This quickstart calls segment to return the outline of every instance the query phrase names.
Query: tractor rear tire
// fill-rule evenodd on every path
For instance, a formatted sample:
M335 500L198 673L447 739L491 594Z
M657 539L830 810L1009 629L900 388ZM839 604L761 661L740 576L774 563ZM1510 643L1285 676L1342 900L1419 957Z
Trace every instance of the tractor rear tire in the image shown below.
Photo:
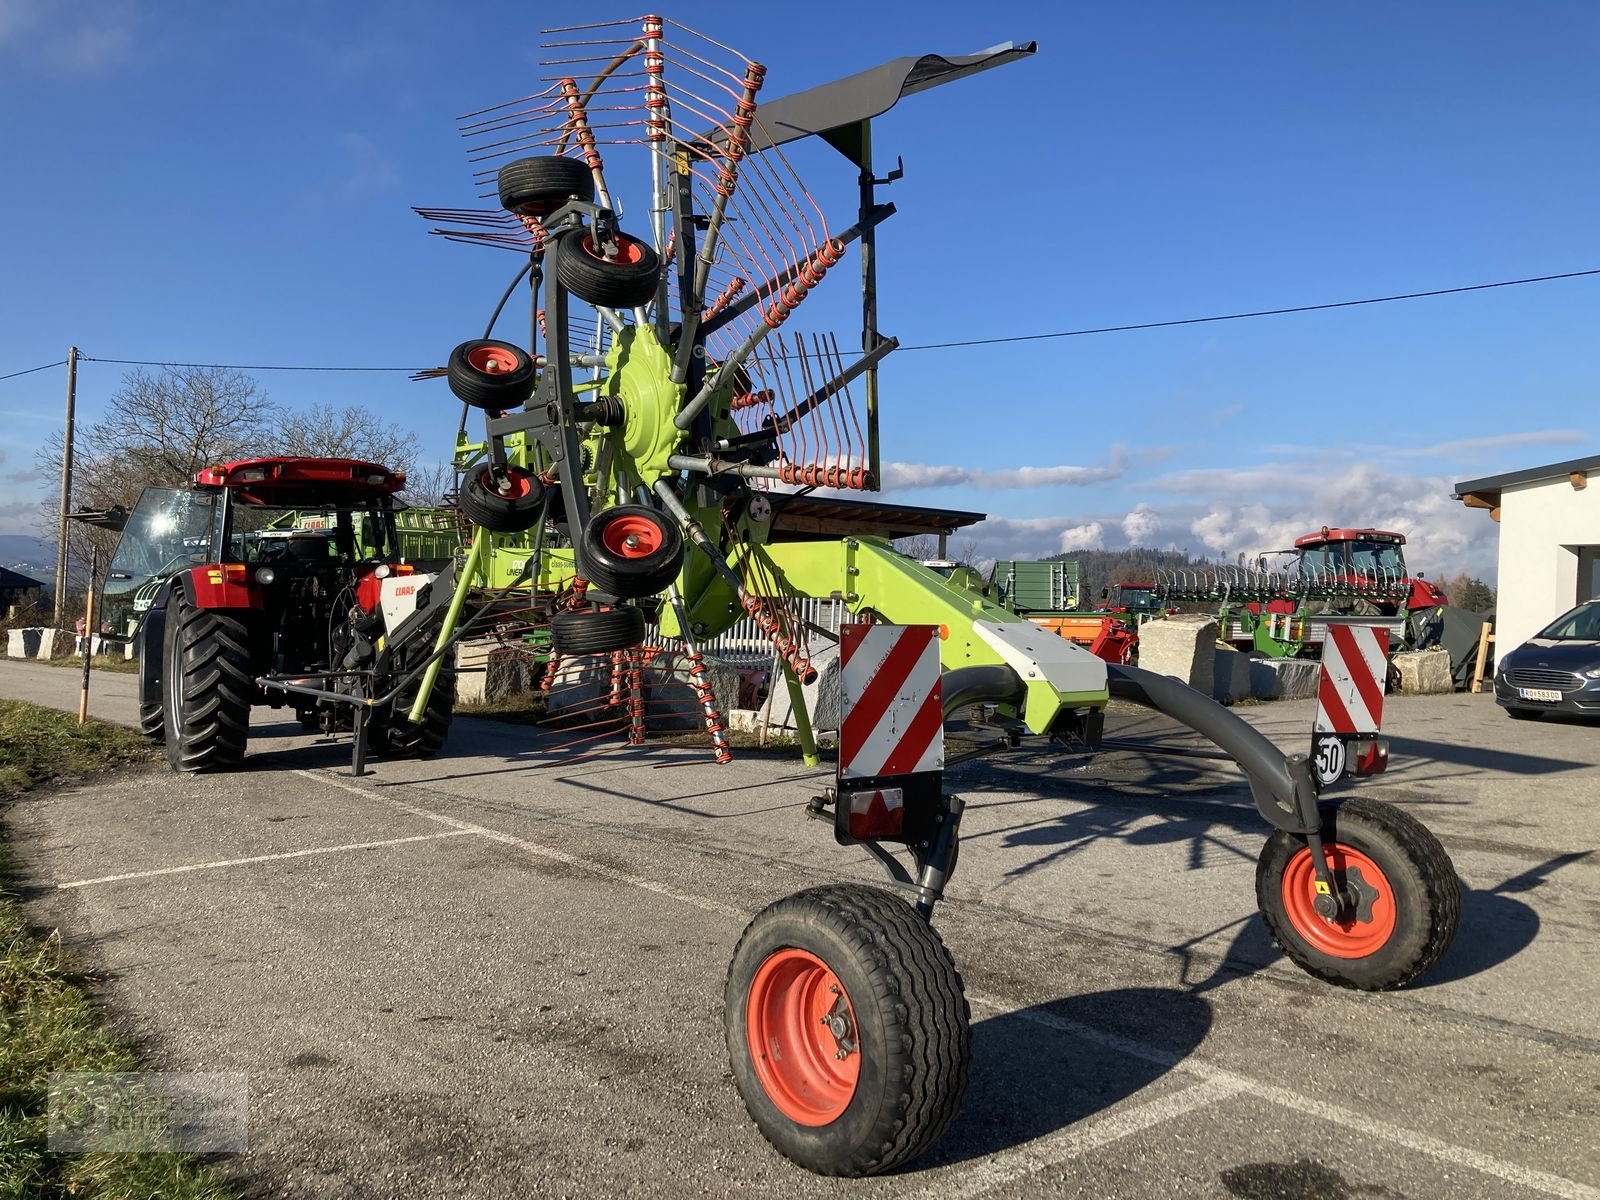
M640 609L624 606L603 610L582 609L554 614L551 619L551 648L563 658L616 652L640 645L645 635L645 622Z
M495 412L501 412L524 405L532 395L536 384L536 368L533 360L525 351L510 343L486 339L463 342L453 349L447 361L447 381L453 394L467 405Z
M163 733L169 765L179 772L221 770L237 766L245 756L255 685L248 630L241 620L229 612L196 608L179 588L175 588L167 612L163 666Z
M514 214L542 220L574 198L591 203L595 194L594 176L590 168L580 160L559 156L541 156L514 160L500 168L497 181L499 198L503 207Z
M474 524L492 532L509 533L523 532L537 524L544 509L545 487L537 476L522 468L508 465L497 474L491 466L484 465L474 469L466 478L459 496L460 509Z
M567 235L561 245L557 270L560 282L575 296L597 307L627 309L649 304L655 296L660 272L660 262L655 250L645 242L620 232L615 234L619 252L614 259L605 259L594 245L592 230L582 230Z
M683 539L676 522L654 509L641 504L618 505L592 514L582 537L583 561L590 580L600 590L623 599L637 599L658 594L678 578L684 555Z
M725 988L724 1026L734 1081L760 1132L781 1154L810 1171L824 1175L856 1177L890 1171L923 1153L943 1134L961 1106L971 1066L970 1013L959 972L937 932L904 901L880 889L844 883L815 888L782 899L758 914L744 931L730 965Z
M452 650L441 664L420 723L412 724L408 715L417 693L420 677L401 692L387 712L370 726L374 747L387 756L399 758L431 758L440 751L445 743L453 717L457 688L457 675Z
M1409 814L1388 804L1363 797L1320 805L1325 852L1336 883L1357 897L1357 910L1330 921L1314 912L1315 878L1309 849L1303 837L1279 830L1268 839L1257 862L1257 904L1274 941L1292 961L1317 978L1349 988L1374 991L1401 988L1434 966L1452 942L1460 919L1460 883L1447 853L1429 830Z
M160 610L147 616L138 634L137 663L138 721L140 734L154 744L162 744L165 739L161 676L161 665L164 660L163 632L165 627L164 612Z

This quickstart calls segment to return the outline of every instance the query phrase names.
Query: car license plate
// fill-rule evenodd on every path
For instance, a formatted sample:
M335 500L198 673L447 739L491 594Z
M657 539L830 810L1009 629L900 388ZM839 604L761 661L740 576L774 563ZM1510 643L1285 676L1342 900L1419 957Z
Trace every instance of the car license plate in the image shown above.
M1521 699L1549 702L1560 702L1562 695L1560 691L1551 689L1519 688L1519 695Z

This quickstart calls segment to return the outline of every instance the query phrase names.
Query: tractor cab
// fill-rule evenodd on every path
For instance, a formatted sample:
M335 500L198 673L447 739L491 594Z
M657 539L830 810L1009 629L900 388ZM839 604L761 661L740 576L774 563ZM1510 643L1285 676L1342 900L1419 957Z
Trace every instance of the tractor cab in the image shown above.
M1397 612L1403 600L1406 611L1439 607L1447 602L1441 590L1419 576L1410 577L1404 557L1405 536L1397 532L1375 529L1325 528L1295 540L1296 577L1303 586L1312 588L1359 584L1373 585L1393 594L1377 604L1381 611Z
M1152 582L1117 581L1102 591L1101 599L1105 602L1105 611L1144 618L1159 615L1164 610L1157 593L1157 586Z
M258 458L222 464L198 472L192 488L146 488L131 512L105 578L101 610L116 637L131 637L168 582L187 572L188 585L199 603L264 611L305 605L291 603L297 597L330 604L335 595L381 564L399 564L394 493L404 486L404 475L375 464L350 460L306 458Z

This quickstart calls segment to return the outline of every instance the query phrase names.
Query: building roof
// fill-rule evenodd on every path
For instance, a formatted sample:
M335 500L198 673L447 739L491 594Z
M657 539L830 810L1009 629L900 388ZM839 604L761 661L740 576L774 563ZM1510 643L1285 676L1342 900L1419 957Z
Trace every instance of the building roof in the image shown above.
M1461 482L1454 484L1453 498L1460 500L1472 507L1499 508L1502 490L1520 485L1583 475L1600 470L1600 456L1592 456Z
M986 519L984 513L926 508L812 495L769 492L773 508L773 533L776 541L802 541L856 535L873 535L896 539L922 534L948 534Z
M23 590L44 587L42 583L0 566L0 590Z

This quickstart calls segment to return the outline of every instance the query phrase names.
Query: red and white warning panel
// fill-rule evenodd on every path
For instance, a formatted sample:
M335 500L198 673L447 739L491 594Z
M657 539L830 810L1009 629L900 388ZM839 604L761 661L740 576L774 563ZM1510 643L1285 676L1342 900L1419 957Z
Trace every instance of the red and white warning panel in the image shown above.
M839 763L835 833L840 842L867 840L918 841L929 835L939 807L944 757L942 693L938 626L845 625L840 630L844 710L839 739Z
M944 758L942 698L938 626L844 625L841 630L842 676L845 712L839 733L840 780L875 778L941 770Z
M1388 754L1387 740L1380 736L1387 671L1388 630L1384 625L1329 619L1323 648L1312 747L1313 768L1324 785L1344 776L1374 774L1386 770Z
M1387 665L1388 629L1383 625L1351 624L1329 620L1323 648L1315 731L1331 733L1376 733L1381 727Z

